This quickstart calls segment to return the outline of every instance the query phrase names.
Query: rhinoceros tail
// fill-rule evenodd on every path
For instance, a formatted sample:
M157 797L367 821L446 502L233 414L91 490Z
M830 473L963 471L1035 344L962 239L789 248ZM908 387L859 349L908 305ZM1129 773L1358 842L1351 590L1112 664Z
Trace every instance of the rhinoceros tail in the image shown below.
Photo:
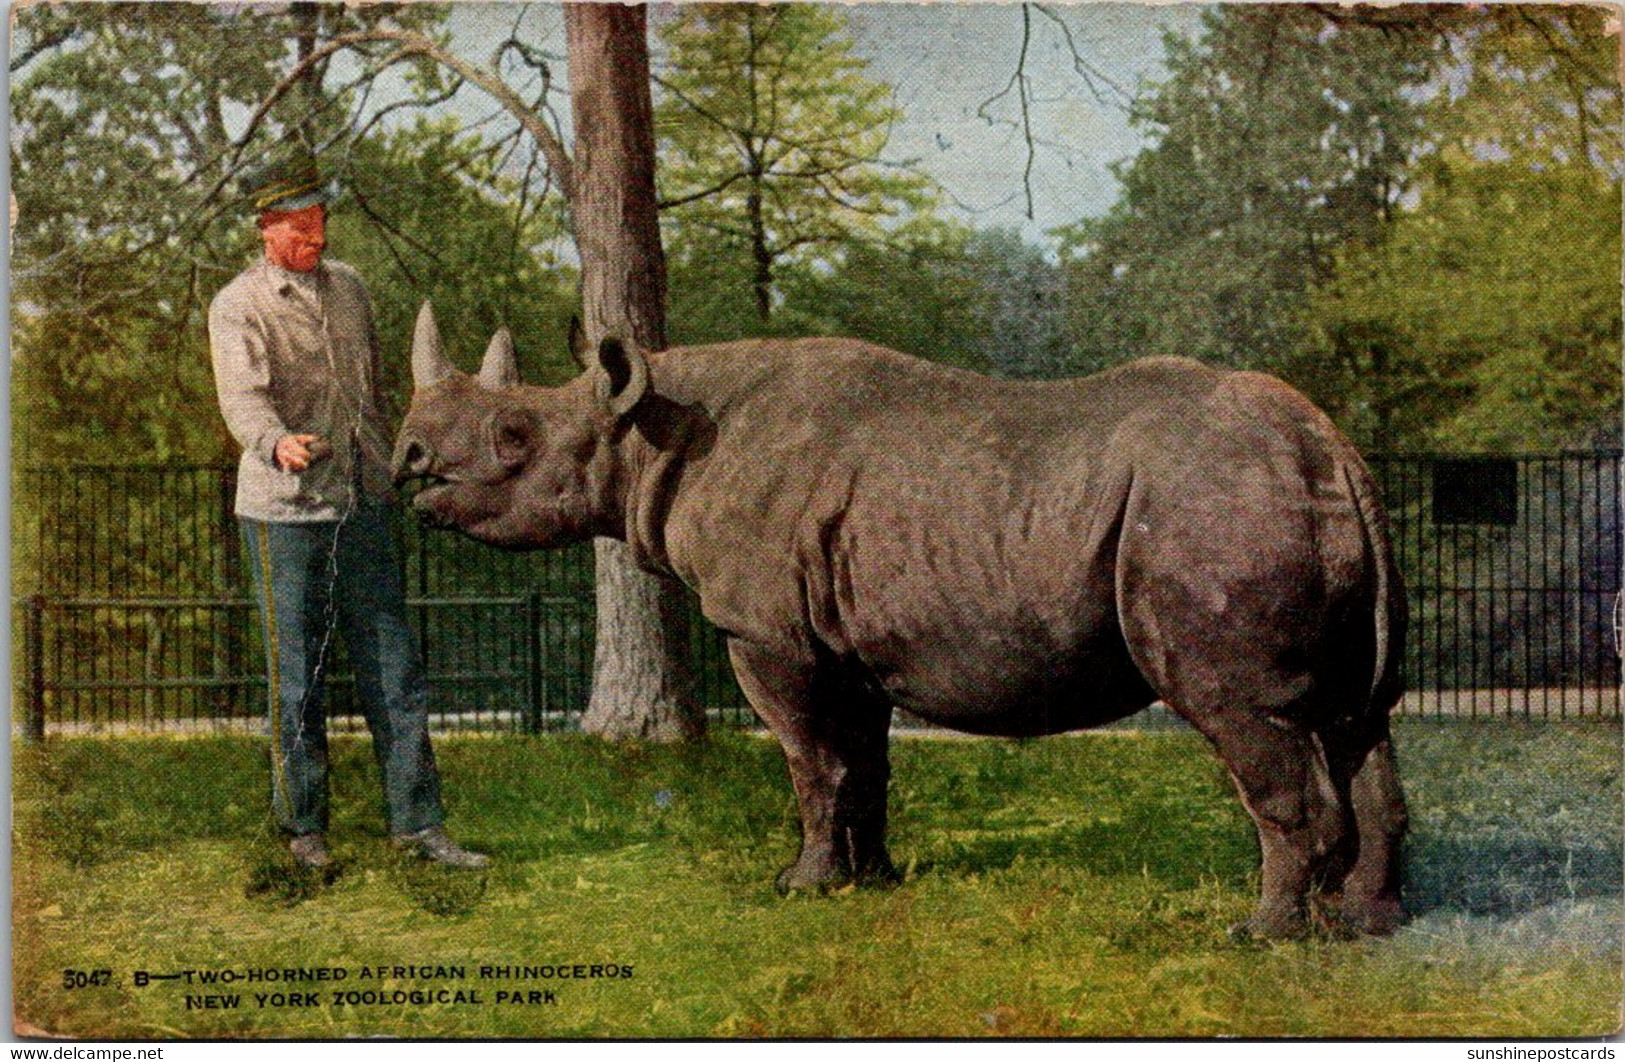
M1340 464L1344 481L1358 514L1369 572L1373 580L1374 667L1369 706L1373 712L1387 714L1403 693L1402 659L1407 615L1406 599L1402 580L1393 554L1387 517L1378 497L1376 484L1360 457L1350 449Z

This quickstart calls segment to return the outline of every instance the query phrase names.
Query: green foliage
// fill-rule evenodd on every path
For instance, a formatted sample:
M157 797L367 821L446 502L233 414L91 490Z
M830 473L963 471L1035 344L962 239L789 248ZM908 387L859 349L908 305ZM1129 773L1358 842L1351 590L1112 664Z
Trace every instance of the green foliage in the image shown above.
M1426 77L1428 49L1417 40L1354 23L1342 24L1315 7L1236 5L1206 16L1202 40L1165 39L1168 79L1136 104L1134 119L1154 143L1117 171L1123 195L1105 217L1082 222L1060 234L1074 261L1070 325L1082 358L1089 365L1106 365L1145 355L1181 355L1229 365L1270 368L1285 361L1303 342L1302 304L1312 285L1330 275L1335 250L1350 238L1372 238L1405 187L1405 166L1421 135L1419 107L1403 91Z
M230 174L239 160L226 124L267 96L278 77L292 66L301 41L370 25L424 26L440 17L431 10L327 8L269 10L178 4L153 5L47 5L19 12L12 92L12 168L20 213L14 231L13 292L16 386L13 397L20 455L95 460L218 458L232 449L217 418L198 414L214 406L202 323L209 296L236 271L253 240L230 199ZM334 116L309 117L309 97L293 92L268 112L261 138L240 155L244 160L297 129L318 137Z
M1322 336L1300 378L1312 379L1314 395L1362 438L1450 450L1541 450L1584 444L1600 425L1617 424L1620 401L1620 186L1590 164L1533 166L1523 159L1483 161L1452 151L1429 160L1418 206L1399 214L1382 244L1350 246L1335 278L1315 295L1310 308Z
M655 118L661 153L660 182L668 252L675 269L727 261L710 276L728 285L731 297L767 324L776 311L776 286L787 267L827 261L840 249L885 238L887 221L926 205L924 179L882 162L892 123L900 117L886 86L866 76L840 11L814 4L682 5L660 31L666 54Z
M419 120L414 126L362 142L352 149L349 183L329 234L333 252L362 271L373 295L389 394L402 403L410 392L409 338L420 303L432 300L449 356L466 371L474 372L492 332L505 325L513 332L523 377L530 383L559 383L578 372L568 353L566 331L575 302L576 269L559 261L554 252L565 229L559 198L540 204L525 199L513 178L503 177L481 141L460 131L456 119Z
M892 123L901 117L886 86L866 77L840 11L812 4L683 6L661 32L666 51L658 113L674 342L691 343L760 336L824 334L859 337L947 364L1017 376L1054 372L1065 344L1055 325L1062 297L1053 267L1012 233L983 234L933 217L925 180L882 159Z
M1618 177L1625 171L1625 151L1621 139L1621 86L1617 72L1619 32L1616 13L1601 6L1545 5L1488 6L1466 18L1459 12L1449 34L1451 88L1440 93L1428 118L1437 142L1457 145L1476 156L1515 157L1533 165L1589 165Z
M1517 6L1487 9L1225 8L1207 17L1200 41L1166 40L1168 79L1139 102L1134 116L1155 142L1119 170L1124 193L1109 215L1064 230L1073 290L1069 320L1082 366L1093 367L1143 355L1172 354L1277 372L1303 388L1361 441L1377 447L1538 449L1587 443L1616 418L1619 404L1620 90L1612 74L1617 44L1599 8Z
M1121 1036L1577 1036L1605 1034L1619 1022L1620 772L1617 725L1402 723L1395 735L1413 818L1405 889L1417 921L1388 941L1315 940L1260 949L1231 944L1224 928L1245 915L1256 887L1252 832L1210 750L1191 732L1097 734L1017 743L897 738L894 744L892 852L908 878L898 889L780 900L769 883L796 846L795 808L779 750L768 740L728 732L688 747L614 746L587 739L446 739L438 743L454 833L497 859L486 875L453 875L400 865L382 833L373 762L365 741L335 740L334 880L245 896L262 844L263 769L256 742L245 739L60 740L16 758L14 939L17 1018L60 1035L288 1037ZM185 1012L179 985L129 986L131 969L283 968L403 963L468 965L470 981L348 982L338 988L481 988L485 1005L332 1007L325 991L317 1008ZM631 963L631 979L537 984L474 978L478 964ZM86 863L48 840L64 823L48 811L68 800L94 829L99 857ZM494 989L555 988L558 1007L498 1007ZM63 991L60 971L107 966L123 985Z
M1066 273L1041 249L1024 242L1015 230L976 230L966 241L965 257L968 273L983 296L980 308L984 331L980 343L981 356L995 374L1018 378L1049 378L1080 373L1095 368L1073 358L1065 326L1066 302Z
M858 243L848 246L827 270L800 270L785 280L785 303L777 321L788 333L849 335L949 365L985 371L989 368L982 349L987 291L979 287L967 264L968 231L956 226L921 221L898 232L888 244Z
M1621 148L1619 87L1612 74L1618 38L1606 33L1601 9L1543 7L1499 9L1451 27L1446 81L1425 112L1435 149L1415 165L1415 194L1393 216L1381 240L1349 244L1333 279L1317 293L1310 310L1318 335L1297 368L1301 380L1359 436L1382 444L1461 449L1544 449L1591 444L1602 435L1617 440L1620 398Z
M1007 377L1060 376L1075 368L1067 349L1062 320L1066 285L1060 268L1012 231L979 231L924 215L898 226L884 242L861 241L844 246L819 265L789 265L777 273L781 301L771 320L764 322L749 309L748 276L738 259L699 255L673 263L671 277L673 342L685 344L768 336L835 335L859 338L944 364Z
M758 314L751 291L751 279L747 255L735 253L705 253L697 243L690 251L676 245L679 240L669 228L664 238L668 267L668 334L673 346L790 334L780 320L763 320ZM786 275L800 272L787 267L776 280L782 286L787 281Z

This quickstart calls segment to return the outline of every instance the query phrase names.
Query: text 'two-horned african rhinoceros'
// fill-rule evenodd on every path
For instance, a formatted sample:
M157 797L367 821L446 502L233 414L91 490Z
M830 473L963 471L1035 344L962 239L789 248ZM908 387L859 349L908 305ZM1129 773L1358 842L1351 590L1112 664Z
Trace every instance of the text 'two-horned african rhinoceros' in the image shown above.
M1063 383L999 382L849 339L762 340L643 353L617 341L572 342L586 372L560 389L520 387L507 332L495 336L478 377L462 376L445 361L431 310L423 307L413 345L416 393L395 449L397 478L425 483L413 505L426 520L506 548L543 548L604 536L625 540L640 566L675 575L698 593L705 616L725 632L739 684L784 748L803 823L801 855L778 879L783 890L894 879L885 843L888 729L893 705L942 726L989 735L1042 735L1100 725L1162 700L1213 743L1257 825L1262 851L1262 900L1242 930L1268 938L1302 933L1314 890L1359 929L1385 933L1400 921L1397 854L1407 819L1389 739L1388 712L1398 697L1404 599L1372 480L1352 446L1310 402L1276 379L1179 360L1145 360Z

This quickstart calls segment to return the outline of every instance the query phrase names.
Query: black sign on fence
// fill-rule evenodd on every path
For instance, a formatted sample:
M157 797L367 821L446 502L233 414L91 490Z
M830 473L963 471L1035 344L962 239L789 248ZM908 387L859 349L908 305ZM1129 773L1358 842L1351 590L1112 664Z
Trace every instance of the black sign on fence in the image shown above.
M1518 463L1511 458L1467 458L1441 459L1433 463L1432 478L1433 500L1433 520L1439 524L1470 524L1513 527L1518 521Z

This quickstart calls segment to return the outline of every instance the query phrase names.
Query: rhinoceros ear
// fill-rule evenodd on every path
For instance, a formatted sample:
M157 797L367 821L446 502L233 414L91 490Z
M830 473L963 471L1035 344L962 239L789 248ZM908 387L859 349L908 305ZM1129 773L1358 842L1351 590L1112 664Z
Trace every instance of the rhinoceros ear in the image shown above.
M494 334L486 350L478 376L479 382L488 388L501 389L516 387L521 383L516 361L516 354L511 332L504 326Z
M431 304L426 300L421 308L416 321L411 357L414 385L418 389L428 388L455 374L455 370L443 355L440 335Z
M584 371L591 368L590 355L590 345L579 317L572 316L569 327L568 340L569 351L576 364Z
M624 345L620 340L610 337L602 341L597 352L597 370L596 392L612 416L621 418L638 404L647 389L649 381L649 368L646 360L641 353Z

